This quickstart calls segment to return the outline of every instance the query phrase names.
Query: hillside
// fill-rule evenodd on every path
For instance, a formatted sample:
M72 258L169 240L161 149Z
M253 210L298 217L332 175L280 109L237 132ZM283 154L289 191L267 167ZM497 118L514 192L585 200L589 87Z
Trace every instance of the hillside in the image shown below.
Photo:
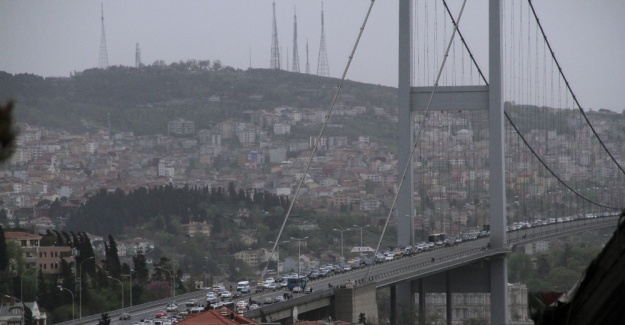
M205 128L231 117L240 117L243 111L285 106L328 109L338 83L337 79L277 70L260 69L238 70L213 64L212 68L194 61L165 65L152 65L139 68L121 67L111 67L105 70L91 69L75 73L70 78L44 78L29 74L13 75L0 71L0 98L17 100L16 118L18 123L26 123L75 132L80 132L107 125L110 113L111 128L115 131L131 131L138 135L162 133L170 119L183 118L195 121L198 128ZM394 88L346 81L337 104L370 106L379 106L388 109L396 109L396 92Z

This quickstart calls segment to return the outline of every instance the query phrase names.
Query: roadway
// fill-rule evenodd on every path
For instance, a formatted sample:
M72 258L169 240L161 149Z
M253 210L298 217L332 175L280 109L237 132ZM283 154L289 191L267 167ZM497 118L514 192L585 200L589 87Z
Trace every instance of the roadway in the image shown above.
M485 238L464 242L454 246L439 248L386 262L373 265L370 274L370 280L375 281L377 287L384 287L398 282L415 279L472 263L476 260L510 252L514 245L521 245L541 240L547 240L576 233L582 231L590 231L607 228L616 227L619 214L613 214L609 216L587 219L586 218L522 229L508 232L508 239L509 247L504 249L492 249L488 247L489 238ZM133 324L142 319L154 319L155 312L165 309L166 305L172 301L171 297L160 300L133 306L131 311L127 306L124 311L129 312L132 316L131 320L117 321L122 310L109 311L112 322L116 324ZM308 286L312 287L314 292L322 291L334 286L343 285L350 281L357 284L364 283L368 271L367 267L343 273L341 273L307 282ZM206 294L210 289L206 289L176 296L176 300L180 308L184 309L184 302L191 299L198 299L205 304ZM254 299L262 301L268 294L272 297L281 296L285 291L278 290L270 293L266 292L244 295L233 301ZM95 324L102 317L98 314L58 324ZM279 303L288 305L288 301Z

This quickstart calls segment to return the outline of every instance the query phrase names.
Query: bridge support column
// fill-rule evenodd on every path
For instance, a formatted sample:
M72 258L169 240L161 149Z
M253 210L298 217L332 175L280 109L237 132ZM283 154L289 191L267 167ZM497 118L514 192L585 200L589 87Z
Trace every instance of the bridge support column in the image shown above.
M491 324L496 325L507 324L509 317L508 318L509 310L508 300L509 302L507 282L508 284L507 271L507 260L505 256L499 256L495 257L492 257L490 262L491 272L491 292L490 296L491 308Z
M412 281L405 281L391 286L391 325L396 325L407 324L413 321L415 315L414 310L414 299L412 287Z
M423 278L418 279L419 287L418 295L419 299L419 325L425 325L426 323L426 291L425 282Z
M446 279L446 321L447 325L452 325L452 300L451 279L451 272L447 271L445 275Z
M376 288L375 283L358 286L348 285L344 288L339 288L335 289L335 318L338 320L345 321L353 324L357 323L361 312L366 318L367 323L377 323L378 319L376 295Z

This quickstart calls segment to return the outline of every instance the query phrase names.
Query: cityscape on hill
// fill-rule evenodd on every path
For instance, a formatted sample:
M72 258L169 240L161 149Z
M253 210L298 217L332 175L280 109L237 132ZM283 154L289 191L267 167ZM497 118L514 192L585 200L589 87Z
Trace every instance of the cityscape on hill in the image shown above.
M65 277L67 282L77 282L71 275L72 265L84 264L95 280L101 267L110 270L113 245L118 257L118 277L144 266L143 284L148 284L148 269L153 271L152 280L170 281L172 275L157 270L175 270L176 291L191 292L196 284L234 283L242 278L256 281L265 266L275 274L314 270L329 263L344 263L376 245L397 189L396 94L392 88L350 82L342 91L330 117L325 134L316 139L326 115L335 79L258 69L243 71L208 63L190 61L171 65L87 70L68 78L48 78L0 73L2 96L15 95L18 135L14 154L2 166L0 223L16 239L61 245L62 263L43 273ZM482 231L487 223L487 140L481 131L485 118L431 112L415 168L425 177L415 183L417 208L413 229L419 241L426 241L429 234L442 232L454 236ZM526 220L526 216L549 216L547 209L569 209L554 194L510 201L510 224ZM623 115L604 110L590 113L598 128L622 157ZM568 147L590 134L581 134L572 126L536 126L522 120L518 125L538 137L559 138L559 146ZM303 185L286 231L291 243L281 245L282 253L271 254L272 245L301 178ZM532 260L514 256L511 266L522 270L515 279L536 289L552 287L544 280L555 276L543 270L542 278L527 282L532 271L523 268ZM538 171L512 170L512 178L535 187L536 194L548 194ZM41 306L49 312L51 319L68 319L67 304L41 301ZM40 275L24 273L19 294L32 300L35 296L25 290L37 287ZM168 296L167 289L147 289L135 295L135 303ZM584 157L558 157L574 171L585 166ZM79 258L72 252L87 238L94 251ZM393 219L382 246L392 250L396 243ZM554 243L589 259L594 249ZM84 308L85 315L112 309L109 303ZM513 143L510 160L521 161L524 155ZM557 289L564 290L576 280L568 273ZM550 245L543 243L531 247L532 254L545 253ZM315 145L317 151L307 174L302 173ZM34 263L35 252L22 261L21 270ZM98 283L115 294L105 275ZM605 189L603 200L618 193ZM571 114L569 110L553 109L554 114ZM454 147L452 151L430 149ZM552 263L540 256L543 265ZM509 195L515 197L514 186Z

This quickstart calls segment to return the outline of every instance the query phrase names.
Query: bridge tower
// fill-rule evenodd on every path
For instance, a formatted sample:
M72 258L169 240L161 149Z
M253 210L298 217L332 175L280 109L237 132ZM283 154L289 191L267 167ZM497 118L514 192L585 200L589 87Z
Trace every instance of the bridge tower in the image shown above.
M492 248L503 248L506 242L504 140L504 118L502 96L502 5L500 0L489 0L489 86L454 86L438 87L429 110L448 111L454 106L457 111L460 101L466 110L488 110L489 120L489 164L490 182L489 186L490 208L490 244ZM424 111L433 87L411 87L411 71L417 72L418 67L413 65L413 4L411 0L399 0L398 113L399 166L410 165L402 186L399 191L396 213L398 225L398 245L414 244L414 235L413 222L415 215L413 196L414 188L414 173L410 153L413 146L414 133L413 111ZM508 323L507 261L504 255L490 259L490 283L485 284L490 287L491 301L491 324L503 324ZM391 288L392 301L414 301L414 293L419 292L419 307L424 306L424 281L421 280L398 284ZM395 305L392 309L391 322L395 324L399 306ZM422 44L415 44L418 48Z

